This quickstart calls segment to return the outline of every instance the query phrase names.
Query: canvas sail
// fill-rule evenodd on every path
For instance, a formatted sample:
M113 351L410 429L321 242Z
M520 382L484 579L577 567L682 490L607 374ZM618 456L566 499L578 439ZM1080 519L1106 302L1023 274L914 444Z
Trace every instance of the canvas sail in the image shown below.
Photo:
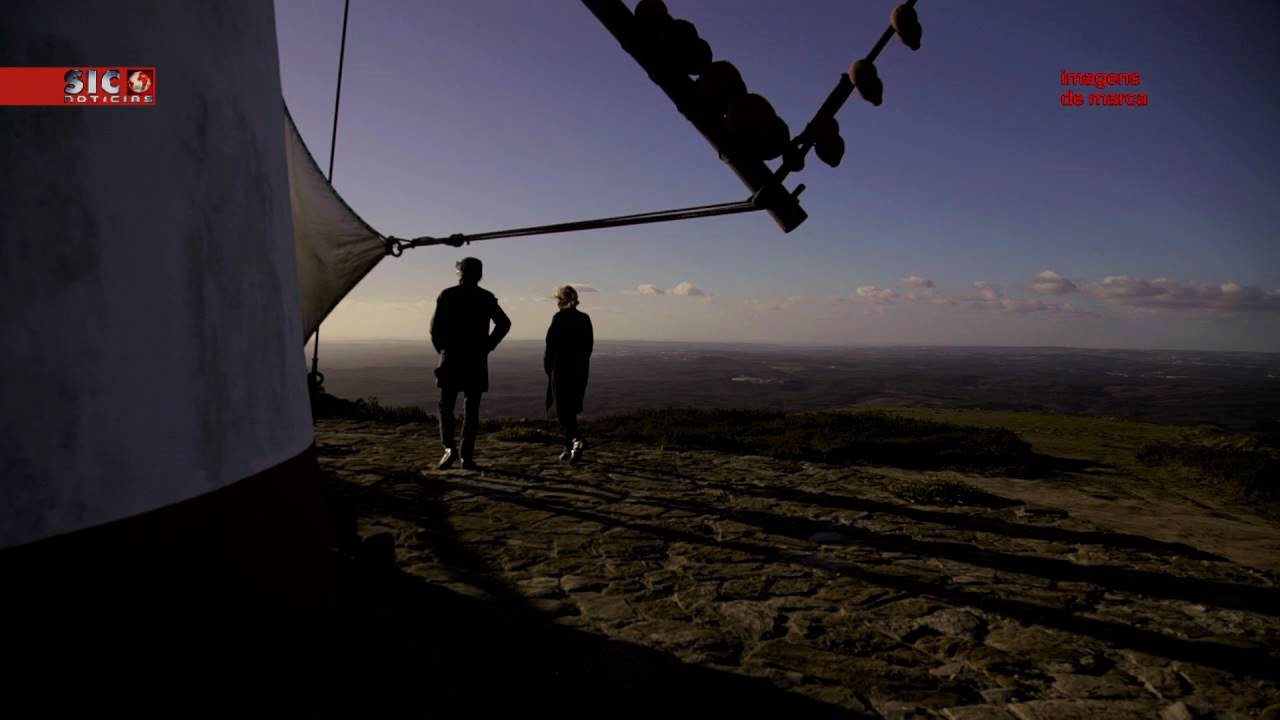
M327 180L304 143L292 117L285 109L286 151L304 338L310 338L325 318L341 300L385 255L385 238L362 220L343 200Z

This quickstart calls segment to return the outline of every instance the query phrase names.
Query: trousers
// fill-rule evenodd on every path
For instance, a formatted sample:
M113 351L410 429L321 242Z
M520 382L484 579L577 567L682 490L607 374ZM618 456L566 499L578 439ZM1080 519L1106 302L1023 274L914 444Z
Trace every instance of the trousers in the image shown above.
M464 460L473 458L479 424L479 412L482 392L466 392L465 397L462 436L461 455ZM458 391L442 388L439 404L439 420L441 444L446 448L455 448L455 432L456 424L455 411Z
M580 439L578 421L576 414L562 414L559 415L559 420L564 433L565 449L571 449L575 440Z

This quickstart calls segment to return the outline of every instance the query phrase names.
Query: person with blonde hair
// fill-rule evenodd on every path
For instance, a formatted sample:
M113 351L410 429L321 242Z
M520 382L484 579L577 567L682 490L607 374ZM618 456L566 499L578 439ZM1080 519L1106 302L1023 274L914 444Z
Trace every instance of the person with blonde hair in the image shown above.
M548 377L546 404L549 416L559 420L564 432L564 448L559 459L576 465L581 459L585 446L580 433L577 417L582 411L589 372L589 361L593 348L593 329L589 315L578 310L579 300L577 291L571 286L565 285L557 288L554 295L559 309L555 315L547 332L544 359L544 369Z

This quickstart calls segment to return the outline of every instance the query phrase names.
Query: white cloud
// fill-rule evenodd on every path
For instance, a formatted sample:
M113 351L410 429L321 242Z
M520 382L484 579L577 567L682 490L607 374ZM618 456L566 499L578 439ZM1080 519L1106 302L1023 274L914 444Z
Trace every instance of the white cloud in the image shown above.
M931 280L917 275L912 275L900 279L899 283L904 286L916 288L933 288L935 283Z
M590 293L599 292L593 285L586 283L563 283L572 287L579 293Z
M1004 298L999 301L1000 309L1007 312L1018 314L1022 314L1043 312L1049 314L1072 315L1094 315L1090 311L1068 303L1058 303L1042 301L1037 299L1018 299Z
M1052 270L1045 270L1036 275L1031 286L1032 290L1039 293L1060 295L1077 291L1077 286L1069 279Z
M996 301L1003 297L1003 294L999 287L992 282L983 280L985 281L976 281L973 285L977 290L981 299L989 301Z
M680 283L671 290L671 294L679 296L704 296L707 294L691 282L686 281Z
M898 293L892 289L881 288L873 285L861 286L856 289L856 297L874 304L879 305L889 304L898 298Z
M932 297L928 299L930 303L955 307L959 306L982 309L1002 309L1004 296L999 287L992 282L983 280L973 283L973 287L977 290L977 295L955 295Z
M1107 276L1100 282L1089 284L1086 289L1090 296L1104 302L1145 309L1176 309L1225 311L1280 311L1280 289L1266 290L1229 281L1218 285L1201 285L1193 281L1182 283L1163 277L1148 280L1126 276Z
M704 299L709 299L711 295L689 281L678 283L674 288L666 289L651 283L638 285L634 290L625 291L625 294L654 295L668 295L690 297L699 297Z
M1017 299L1005 298L1000 301L1001 308L1006 311L1019 314L1045 311L1051 309L1051 304L1035 299Z
M1011 298L1006 296L999 286L989 281L979 281L972 284L978 293L971 295L948 295L933 297L917 296L921 299L936 305L983 310L990 310L1022 315L1036 313L1081 315L1090 314L1087 310L1071 304L1048 302L1036 299Z

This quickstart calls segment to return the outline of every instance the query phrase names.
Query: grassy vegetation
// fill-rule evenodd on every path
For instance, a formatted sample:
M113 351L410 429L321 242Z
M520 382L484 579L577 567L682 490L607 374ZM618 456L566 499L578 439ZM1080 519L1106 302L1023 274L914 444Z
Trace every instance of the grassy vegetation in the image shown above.
M995 427L976 429L947 423L898 417L878 412L822 412L787 414L775 411L667 409L633 412L584 423L584 431L589 437L652 444L669 450L698 449L768 456L785 460L806 460L838 464L876 464L917 469L946 469L989 473L1018 474L1031 468L1034 458L1029 445L1009 430ZM338 418L396 423L435 422L435 417L416 407L388 407L373 398L351 401L323 394L314 408L316 418ZM544 421L487 421L482 428L498 440L553 445L562 441L557 424Z
M349 400L324 393L315 400L312 408L314 417L318 419L334 418L394 423L429 422L436 423L436 417L417 407L411 406L383 406L375 396L365 399Z
M1280 426L1260 422L1254 431L1234 431L1046 413L926 408L896 408L886 412L901 417L945 421L979 428L1002 427L1013 431L1029 442L1036 453L1091 461L1142 481L1166 482L1170 479L1199 484L1232 499L1255 504L1263 513L1280 516Z
M594 421L586 427L592 436L652 444L669 449L701 449L768 456L785 460L806 460L837 464L877 464L916 469L948 469L992 473L1020 473L1031 467L1034 458L1029 445L1005 428L968 428L946 423L898 417L878 412L820 412L787 414L772 411L667 409L635 412Z
M1137 452L1138 459L1154 467L1160 467L1184 477L1212 485L1244 500L1255 501L1268 505L1280 502L1280 448L1271 437L1261 433L1226 433L1218 431L1201 430L1186 436L1175 442L1156 442L1147 444Z
M886 409L886 413L899 417L935 421L980 428L1002 428L1012 431L1030 444L1035 452L1048 456L1088 461L1124 472L1137 473L1148 466L1136 458L1136 453L1150 442L1175 442L1186 433L1186 427L1126 420L1040 412L910 407Z
M952 470L1017 476L1035 473L1047 458L1067 458L1106 468L1116 477L1149 482L1181 481L1199 484L1225 496L1253 503L1269 514L1280 514L1280 428L1260 426L1255 432L1236 432L1112 419L1033 412L907 407L872 411L854 410L786 414L777 411L668 409L632 412L583 423L587 437L649 444L671 450L698 449L845 465L866 464L925 470ZM325 395L316 402L316 418L340 418L395 423L435 423L435 417L417 407L383 406L375 397L352 401ZM482 430L497 440L552 445L561 443L560 429L553 421L484 421ZM920 502L960 501L938 496L966 492L965 488L930 483L900 489Z

